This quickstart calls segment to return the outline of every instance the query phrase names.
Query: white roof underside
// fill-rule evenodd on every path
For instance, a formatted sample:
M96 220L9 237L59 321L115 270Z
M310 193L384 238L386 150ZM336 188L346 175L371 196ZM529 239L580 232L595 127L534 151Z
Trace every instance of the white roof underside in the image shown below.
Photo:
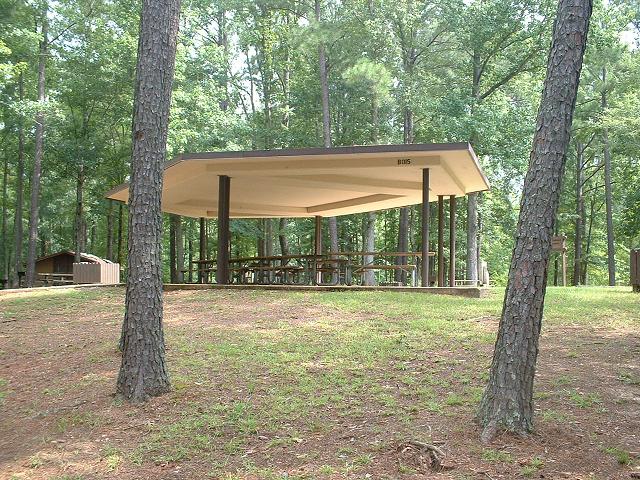
M195 218L217 216L218 192L218 176L225 175L230 176L230 217L235 218L336 216L418 204L422 202L422 169L430 169L430 200L436 200L438 195L462 196L468 193L487 190L489 186L471 146L466 143L435 144L386 145L286 150L196 153L183 155L165 165L162 201L162 211ZM129 184L123 184L108 193L106 197L124 202L128 200Z

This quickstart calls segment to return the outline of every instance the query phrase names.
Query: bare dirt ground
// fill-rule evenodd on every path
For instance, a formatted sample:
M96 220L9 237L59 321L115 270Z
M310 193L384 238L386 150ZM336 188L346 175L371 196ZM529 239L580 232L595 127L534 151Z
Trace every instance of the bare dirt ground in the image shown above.
M536 382L536 432L525 439L504 434L487 446L480 444L473 414L487 377L501 302L500 291L484 300L397 293L307 293L204 291L178 291L165 294L165 331L173 391L140 407L120 403L113 395L120 357L116 347L123 311L123 289L110 288L0 296L0 478L5 479L330 479L501 479L524 478L571 479L629 479L640 470L640 297L616 289L549 290ZM446 454L446 471L433 472L422 465L415 450L404 448L407 441L435 442Z

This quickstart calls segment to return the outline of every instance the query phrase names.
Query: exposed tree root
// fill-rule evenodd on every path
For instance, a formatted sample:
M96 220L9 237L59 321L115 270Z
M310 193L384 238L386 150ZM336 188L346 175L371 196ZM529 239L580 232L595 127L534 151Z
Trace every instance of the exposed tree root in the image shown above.
M417 441L411 440L399 444L396 450L398 454L405 458L410 458L417 469L423 473L427 473L428 470L438 472L454 468L443 463L446 455L442 449L435 445ZM400 464L400 457L398 461Z

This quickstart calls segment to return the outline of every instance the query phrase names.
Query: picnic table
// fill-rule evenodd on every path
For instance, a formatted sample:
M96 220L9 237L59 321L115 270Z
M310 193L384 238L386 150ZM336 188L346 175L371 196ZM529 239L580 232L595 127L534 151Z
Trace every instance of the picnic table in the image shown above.
M400 271L410 276L410 284L417 287L419 261L422 257L422 252L377 252L356 251L352 252L341 252L329 253L329 255L338 256L345 256L348 260L348 267L345 284L352 285L354 276L361 276L367 271L374 271L393 272ZM399 263L387 259L398 259L396 258L414 259L414 262ZM366 263L365 257L374 257L371 262ZM357 257L361 257L363 261L354 261ZM435 252L429 252L430 257L435 255Z
M278 255L234 258L230 259L231 270L234 274L238 283L252 283L261 284L266 283L297 284L335 285L345 278L345 266L349 261L344 258L331 258L327 255L321 254L293 254L289 255Z
M73 277L75 276L71 273L37 273L38 279L42 281L44 286L54 285L58 285L73 284L74 282Z
M331 252L323 254L301 254L237 257L229 260L232 283L247 284L278 284L301 285L310 284L330 286L341 284L352 285L354 277L360 276L369 270L389 272L400 271L409 276L411 285L417 285L419 260L422 256L422 252ZM202 282L207 282L209 273L217 271L215 259L193 260ZM411 262L398 263L389 259L412 258ZM374 257L374 262L365 263L365 257ZM429 253L430 257L435 255L434 251Z

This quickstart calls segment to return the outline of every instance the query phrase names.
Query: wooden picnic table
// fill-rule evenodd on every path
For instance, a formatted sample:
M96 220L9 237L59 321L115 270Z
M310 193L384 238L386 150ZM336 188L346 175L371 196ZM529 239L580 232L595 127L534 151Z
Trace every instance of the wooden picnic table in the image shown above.
M42 280L44 286L49 286L49 282L51 285L60 284L74 284L73 277L75 276L71 273L38 273L37 275L39 280Z
M320 254L301 254L237 257L229 259L230 271L235 273L235 279L237 283L252 283L261 284L266 283L335 285L343 282L348 285L352 284L353 276L370 270L389 271L401 271L411 276L411 284L416 286L419 260L422 256L422 252L389 252L348 251L344 252L331 252ZM217 271L215 259L192 260L204 282L208 281L208 273ZM364 257L391 258L415 258L415 262L398 264L394 263L364 262ZM354 257L363 257L363 262L353 262ZM435 252L429 252L429 256L435 256Z
M347 273L345 277L345 284L350 285L353 281L353 275L362 274L366 271L376 270L393 272L400 271L409 274L411 277L410 284L417 287L417 275L419 263L419 259L422 258L422 252L386 252L354 251L352 252L331 252L327 255L334 256L346 256L349 260L349 264ZM364 257L393 258L405 258L412 257L416 259L415 263L404 263L400 264L392 263L375 263L375 259L372 263L365 263ZM362 263L351 263L351 257L363 257ZM435 252L429 252L430 257L435 256Z
M351 261L347 258L332 258L326 254L292 254L288 255L282 255L239 257L229 259L229 263L236 266L229 269L236 274L236 282L241 283L271 283L275 282L288 284L301 284L314 283L322 285L333 285L338 284L341 278L345 278L346 265ZM202 273L203 280L207 281L206 277L209 272L216 271L215 259L193 260L192 263L197 266L197 271ZM331 280L327 282L320 278L324 275L331 274ZM299 265L290 265L291 260L296 261Z
M407 257L422 257L422 252L367 252L359 251L351 252L330 252L325 255L333 256L331 255L358 256L368 256ZM429 252L429 256L435 256L435 252Z

